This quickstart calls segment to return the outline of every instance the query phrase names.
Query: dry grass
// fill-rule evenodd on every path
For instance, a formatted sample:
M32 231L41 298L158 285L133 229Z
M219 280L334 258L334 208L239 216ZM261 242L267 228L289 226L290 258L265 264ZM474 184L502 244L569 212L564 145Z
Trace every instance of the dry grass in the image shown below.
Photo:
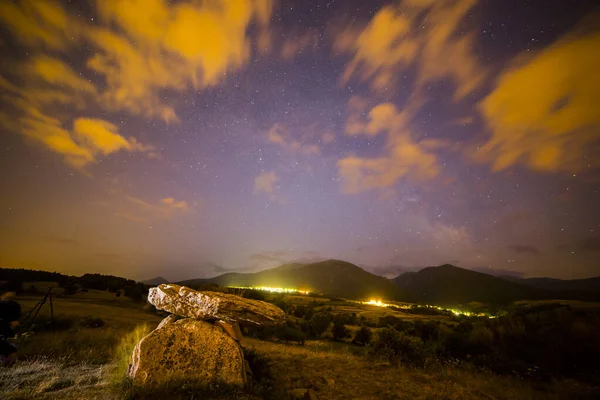
M133 331L129 332L123 336L112 354L113 361L110 370L110 379L111 383L118 385L123 383L127 376L128 369L132 359L133 350L136 344L146 335L151 332L152 328L147 324L137 326Z
M315 388L320 399L357 399L365 400L388 399L558 399L582 398L588 395L590 399L599 392L591 393L589 388L567 383L558 383L534 386L530 383L481 372L476 372L450 367L439 367L429 370L420 370L404 368L396 368L384 363L378 363L360 354L356 354L357 348L353 346L323 342L309 342L304 346L297 346L271 343L245 337L243 345L261 356L267 361L274 386L273 392L280 397L295 389ZM327 379L334 384L326 384Z
M115 398L110 396L105 378L106 372L106 367L101 365L93 365L82 363L73 364L61 359L39 358L20 362L9 368L0 368L0 398L5 400L54 399L104 399Z

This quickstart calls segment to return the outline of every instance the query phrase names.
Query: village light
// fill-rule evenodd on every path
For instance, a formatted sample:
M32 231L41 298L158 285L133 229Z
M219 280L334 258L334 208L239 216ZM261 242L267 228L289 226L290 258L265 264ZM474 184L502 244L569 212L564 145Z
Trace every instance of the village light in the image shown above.
M269 287L263 286L250 286L252 287L244 286L226 286L229 288L241 289L254 290L266 291L276 293L296 293L308 295L310 292L306 290L301 290L290 288Z

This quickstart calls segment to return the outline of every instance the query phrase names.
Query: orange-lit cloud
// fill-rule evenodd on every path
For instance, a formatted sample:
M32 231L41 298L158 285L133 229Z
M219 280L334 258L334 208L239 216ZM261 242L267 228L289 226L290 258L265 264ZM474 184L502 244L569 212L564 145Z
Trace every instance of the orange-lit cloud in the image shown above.
M303 140L297 140L292 138L286 127L280 124L276 124L268 131L268 142L278 145L287 150L297 154L308 156L320 154L320 149L318 145L306 143L304 139L308 140L308 136L310 136L310 131L304 136Z
M254 185L254 193L265 193L271 195L275 193L276 184L279 180L279 178L273 170L268 172L264 172L260 174L255 178Z
M342 80L345 83L353 77L369 82L371 87L377 91L390 89L410 66L417 66L416 84L418 88L442 79L451 79L456 86L455 99L460 99L475 90L483 83L485 72L477 61L473 48L473 34L463 34L459 28L465 16L475 4L477 0L450 0L446 1L424 0L403 0L395 6L391 5L381 9L364 28L360 29L351 26L335 31L334 49L338 52L352 55L352 59L345 69Z
M386 134L386 143L384 156L378 157L362 157L351 155L339 160L337 164L339 173L343 182L342 190L346 193L352 194L375 189L389 188L399 180L406 177L417 180L431 179L437 176L440 170L436 156L430 151L437 146L432 146L431 141L417 141L413 139L410 123L421 102L416 99L411 102L412 106L400 111L392 103L382 103L371 109L365 121L356 115L358 108L365 104L361 98L353 98L350 102L350 113L352 117L346 127L346 134L351 135L357 135L376 136L380 134Z
M286 35L287 37L283 42L281 46L281 58L286 61L291 61L304 53L307 53L315 50L319 44L319 36L318 32L309 30L303 33L293 32Z
M188 202L170 197L163 198L152 202L144 200L138 197L125 195L126 203L120 205L113 214L114 216L130 220L136 222L148 222L156 218L163 219L171 218L177 215L183 215L198 210L199 204L195 203L191 205Z
M71 130L64 128L59 120L46 116L34 109L30 109L29 114L20 118L19 122L22 128L22 133L31 139L42 144L48 149L63 156L66 162L75 167L80 168L97 161L100 155L108 155L122 150L129 151L153 151L152 147L139 144L135 139L127 139L119 134L116 126L104 120L81 118L76 119Z
M335 139L335 134L331 131L326 131L326 132L322 134L321 139L322 142L326 144L332 143Z
M498 171L520 164L539 171L554 171L573 172L600 165L598 158L598 144L600 140L600 70L600 34L597 30L580 35L569 35L530 58L520 58L506 71L500 75L492 92L480 103L479 107L491 134L489 140L474 152L476 158L492 163L493 170Z
M15 2L3 2L0 6L0 20L14 35L16 39L25 45L36 47L42 46L54 50L64 50L80 39L81 25L78 19L67 13L57 1L39 0L22 0Z
M174 106L168 99L173 93L202 88L220 83L229 71L241 68L250 56L251 39L247 33L250 24L255 23L262 29L268 25L273 7L272 0L217 0L205 2L169 2L165 0L108 0L95 3L99 17L94 23L78 17L56 0L22 0L13 3L5 2L0 7L0 22L30 53L29 57L0 67L0 86L2 102L19 113L15 117L4 111L0 116L0 123L8 130L15 131L44 144L49 149L64 155L69 164L80 167L95 161L100 154L106 155L119 150L152 152L151 147L140 143L133 138L127 139L117 133L115 127L107 123L84 118L88 107L93 105L107 111L123 111L172 123L179 121ZM75 67L61 59L61 54L80 51L85 45L89 58ZM17 85L10 82L23 82Z
M98 2L98 13L106 24L116 23L125 34L106 29L92 29L89 33L90 38L101 51L88 61L88 67L105 76L108 86L104 96L109 105L117 109L124 108L136 113L159 117L168 122L178 121L173 107L164 101L162 94L169 90L185 90L191 87L198 88L214 85L222 81L228 71L239 68L247 61L250 55L250 39L246 33L250 22L255 21L262 25L268 24L272 7L272 0L219 0L208 2L188 2L172 4L163 0L109 0Z

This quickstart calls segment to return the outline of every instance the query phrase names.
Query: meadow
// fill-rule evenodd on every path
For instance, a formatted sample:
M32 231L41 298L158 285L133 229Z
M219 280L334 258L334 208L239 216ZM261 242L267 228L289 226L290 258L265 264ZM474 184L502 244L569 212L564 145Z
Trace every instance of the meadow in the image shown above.
M415 339L408 330L415 325L458 326L466 322L460 318L442 313L430 315L416 314L334 298L287 295L267 295L266 299L286 308L289 318L285 333L246 331L242 344L254 374L254 384L249 392L233 393L224 388L213 388L207 393L200 394L193 388L183 387L168 393L168 398L194 399L198 398L283 399L301 398L308 389L313 389L320 399L552 399L597 398L600 392L595 382L560 376L549 379L494 372L487 368L456 358L450 358L441 362L431 353L423 354L422 364L406 357L406 342L396 342L397 337ZM132 349L136 342L159 323L164 316L148 305L108 291L90 290L69 295L57 293L53 299L54 323L50 323L50 309L48 303L43 306L33 326L23 326L30 332L16 339L20 347L14 366L0 369L0 398L9 400L22 399L131 399L156 398L157 393L146 393L132 387L126 375ZM41 293L18 297L25 315L41 298ZM316 338L309 323L325 314L332 317ZM371 344L355 343L355 334L362 328L371 331ZM387 342L377 341L382 337L392 338ZM249 298L263 295L249 292ZM336 322L344 319L348 324ZM305 335L298 341L300 332Z

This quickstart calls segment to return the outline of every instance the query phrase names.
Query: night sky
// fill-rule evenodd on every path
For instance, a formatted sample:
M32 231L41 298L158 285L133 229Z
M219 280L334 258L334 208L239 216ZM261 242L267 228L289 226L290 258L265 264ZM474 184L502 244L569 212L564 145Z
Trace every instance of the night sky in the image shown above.
M391 276L407 270L446 263L468 268L521 275L578 278L600 275L600 21L597 1L421 0L387 1L156 0L40 1L1 1L0 7L0 266L41 269L73 274L95 272L142 279L160 275L173 280L214 276L229 271L256 271L289 262L342 258L380 275Z

